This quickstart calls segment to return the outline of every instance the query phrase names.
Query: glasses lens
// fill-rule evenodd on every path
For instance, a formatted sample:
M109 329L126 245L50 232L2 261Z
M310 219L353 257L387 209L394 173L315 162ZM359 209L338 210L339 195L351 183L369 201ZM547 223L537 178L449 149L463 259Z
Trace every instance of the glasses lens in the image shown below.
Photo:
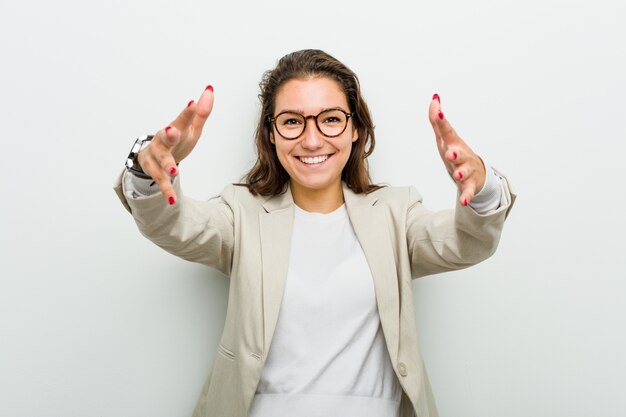
M341 134L345 130L347 123L347 117L345 113L340 110L332 109L323 112L318 115L317 119L317 123L320 130L324 135L331 137L337 136Z
M295 113L283 113L276 117L275 124L279 134L287 139L294 139L300 136L304 129L305 124L305 120L303 116L299 114Z

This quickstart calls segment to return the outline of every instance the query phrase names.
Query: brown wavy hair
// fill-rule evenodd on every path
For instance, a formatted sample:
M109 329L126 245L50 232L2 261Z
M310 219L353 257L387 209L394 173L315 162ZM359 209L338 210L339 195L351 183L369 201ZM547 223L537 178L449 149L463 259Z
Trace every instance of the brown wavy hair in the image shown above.
M286 191L286 185L290 177L279 161L274 145L270 140L272 125L269 119L273 116L276 96L281 86L292 79L306 79L312 77L325 77L335 81L340 85L346 96L350 111L354 114L352 118L353 128L357 129L358 139L353 143L350 155L340 177L354 193L368 193L381 187L378 185L372 184L366 159L374 151L375 141L373 121L368 107L361 93L357 75L337 59L320 50L308 49L291 53L281 58L274 69L265 72L260 83L260 92L261 112L255 135L255 144L258 158L254 165L242 179L242 185L247 187L253 195L276 196Z

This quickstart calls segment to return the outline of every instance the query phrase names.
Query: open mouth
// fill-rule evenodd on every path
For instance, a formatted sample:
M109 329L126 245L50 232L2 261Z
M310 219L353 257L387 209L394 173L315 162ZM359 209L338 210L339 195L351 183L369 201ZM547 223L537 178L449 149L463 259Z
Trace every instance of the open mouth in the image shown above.
M307 157L301 156L297 157L300 161L301 162L306 165L319 165L323 163L329 159L332 155L333 154L329 154L327 155L315 156L311 157Z

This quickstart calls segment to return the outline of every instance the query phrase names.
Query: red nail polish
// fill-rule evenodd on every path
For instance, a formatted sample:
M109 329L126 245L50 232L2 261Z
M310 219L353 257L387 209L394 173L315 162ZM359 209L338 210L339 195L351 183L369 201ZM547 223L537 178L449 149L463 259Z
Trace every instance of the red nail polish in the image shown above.
M438 113L438 117L441 119L444 119L444 115L440 110Z
M172 175L172 176L176 174L177 170L176 167L172 167L170 170L170 175Z
M192 101L189 101L187 107L191 106L194 102L194 100L190 100Z
M167 126L165 129L166 134L171 128L171 126Z
M468 203L467 199L464 199L463 204L465 207L466 205L467 207Z
M456 160L458 156L457 152L453 152L453 159Z
M441 103L440 96L436 93L435 93L432 98L433 100L437 100L440 104Z
M461 171L460 172L459 170L458 175L459 180L463 179L463 175Z
M208 85L206 88L206 90L211 90L209 91L214 92L214 89L212 85Z
M170 196L168 200L170 205L174 205L175 204L175 200L173 196Z

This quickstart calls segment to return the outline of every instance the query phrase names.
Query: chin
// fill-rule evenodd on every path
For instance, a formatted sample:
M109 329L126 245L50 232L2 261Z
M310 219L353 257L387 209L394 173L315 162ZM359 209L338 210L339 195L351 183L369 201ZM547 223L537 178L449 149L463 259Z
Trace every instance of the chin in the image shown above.
M331 188L341 181L340 177L335 179L313 179L309 178L307 179L297 178L291 177L291 183L295 183L300 187L311 190L316 191Z

